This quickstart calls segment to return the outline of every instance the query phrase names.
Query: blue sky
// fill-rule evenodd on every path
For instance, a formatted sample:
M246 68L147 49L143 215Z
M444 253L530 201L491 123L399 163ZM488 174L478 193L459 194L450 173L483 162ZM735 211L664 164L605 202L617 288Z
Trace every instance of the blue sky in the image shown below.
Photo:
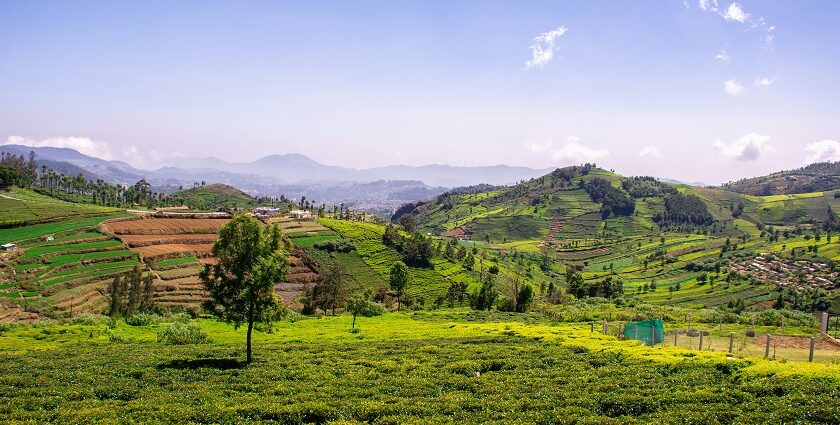
M366 167L396 163L478 165L503 163L536 167L564 166L589 160L627 174L644 174L715 183L802 165L810 160L840 160L840 53L839 2L674 0L634 2L498 2L490 1L452 2L98 2L0 1L0 142L74 147L89 153L152 168L185 156L212 156L235 161L249 161L268 154L300 152L327 164Z

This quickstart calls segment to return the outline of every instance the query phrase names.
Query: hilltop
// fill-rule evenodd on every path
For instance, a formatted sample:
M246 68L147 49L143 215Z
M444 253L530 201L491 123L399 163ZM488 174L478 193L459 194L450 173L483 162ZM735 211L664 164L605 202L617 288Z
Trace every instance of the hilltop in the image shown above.
M763 176L743 179L723 184L721 188L735 192L751 195L763 196L770 195L795 194L833 190L840 188L840 162L824 162L813 164L797 169L778 172Z
M201 210L215 210L220 208L231 207L243 208L256 206L257 200L241 190L226 184L215 183L172 192L170 196L180 200L192 209Z

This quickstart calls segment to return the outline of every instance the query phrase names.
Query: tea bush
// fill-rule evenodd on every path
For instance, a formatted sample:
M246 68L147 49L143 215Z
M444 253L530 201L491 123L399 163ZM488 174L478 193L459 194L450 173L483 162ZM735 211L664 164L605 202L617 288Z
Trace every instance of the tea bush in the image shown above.
M198 325L194 323L190 323L176 322L160 330L157 335L157 339L159 343L171 345L202 344L211 342L206 332Z

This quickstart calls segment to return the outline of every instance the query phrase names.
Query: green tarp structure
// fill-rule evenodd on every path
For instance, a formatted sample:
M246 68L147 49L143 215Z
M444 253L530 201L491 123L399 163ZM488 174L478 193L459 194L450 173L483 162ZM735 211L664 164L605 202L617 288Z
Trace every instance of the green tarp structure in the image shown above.
M644 320L646 321L627 322L624 327L624 334L625 338L638 340L647 345L655 345L664 341L664 328L662 320Z

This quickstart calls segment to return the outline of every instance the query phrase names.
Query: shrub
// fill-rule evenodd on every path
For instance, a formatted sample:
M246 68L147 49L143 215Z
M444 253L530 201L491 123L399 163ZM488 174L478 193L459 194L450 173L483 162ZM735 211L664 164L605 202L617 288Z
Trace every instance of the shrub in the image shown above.
M125 319L124 320L127 325L134 326L147 326L159 322L159 317L144 313L140 313L131 316Z
M108 338L110 342L119 343L127 343L132 342L132 339L120 334L113 332L109 332L108 334Z
M210 339L206 333L201 327L194 323L188 323L176 322L159 331L157 335L157 341L164 344L173 345L200 344L209 343Z
M338 240L329 240L318 242L313 245L316 249L329 252L333 252L348 253L356 249L351 240L345 239L340 239Z

